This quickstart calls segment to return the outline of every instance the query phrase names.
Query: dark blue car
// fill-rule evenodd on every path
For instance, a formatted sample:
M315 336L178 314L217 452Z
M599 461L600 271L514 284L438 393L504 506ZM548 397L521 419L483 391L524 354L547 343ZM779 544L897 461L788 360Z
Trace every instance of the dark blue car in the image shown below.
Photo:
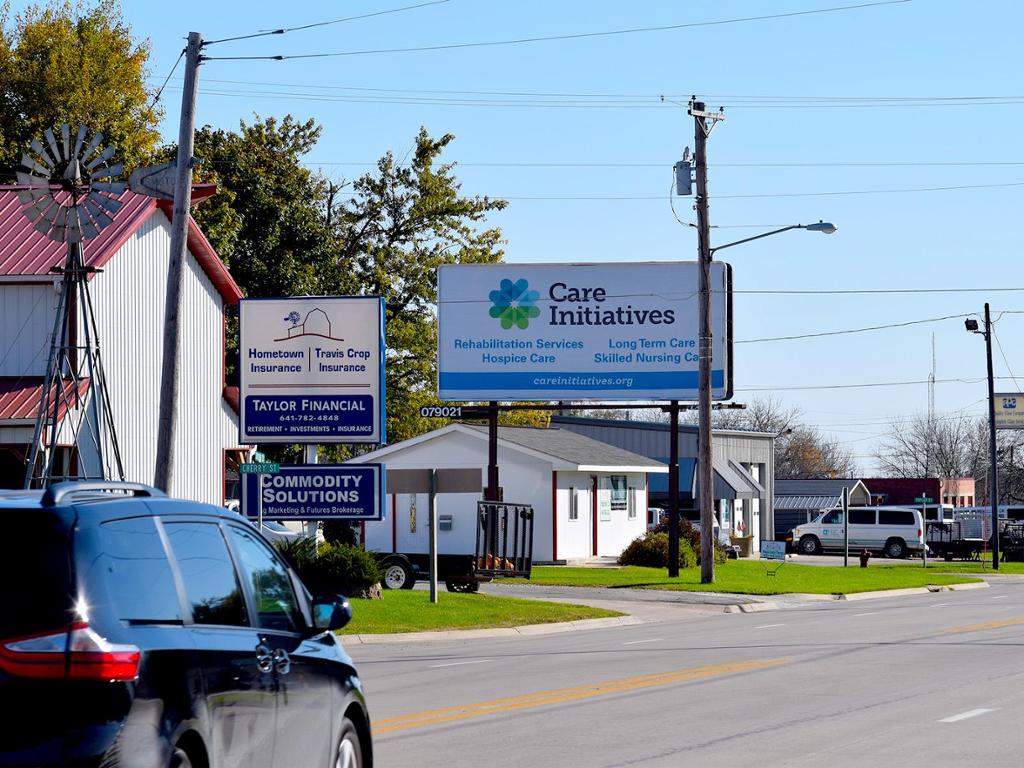
M333 632L348 622L352 611L342 597L311 598L293 571L249 524L225 509L167 497L154 489L132 483L74 482L55 484L45 491L0 491L0 511L8 532L0 559L0 702L0 766L101 766L105 768L356 767L373 765L369 719L359 677Z

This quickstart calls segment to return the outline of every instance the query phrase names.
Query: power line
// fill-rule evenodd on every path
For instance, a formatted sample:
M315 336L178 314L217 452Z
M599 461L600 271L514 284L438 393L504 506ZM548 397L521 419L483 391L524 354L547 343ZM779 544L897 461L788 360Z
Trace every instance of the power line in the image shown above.
M162 84L156 92L149 105L150 108L154 107L158 102L163 92L178 66L185 55L185 49L182 49L178 58Z
M351 21L391 14L449 2L449 0L431 0L419 4L353 16L287 28L280 28L272 30L263 30L250 34L225 38L204 42L204 46L214 45L219 43L249 39L273 35L280 35L290 32L299 31Z
M806 385L778 385L755 387L737 387L734 391L755 392L795 391L832 390L875 388L928 384L928 379L914 380L890 382L879 382L852 384ZM966 379L962 378L951 378L949 379L937 379L935 383L952 383L975 384L985 382L985 378ZM995 379L1006 379L1011 377L1004 377L996 376Z
M924 319L895 323L851 329L795 335L741 340L735 340L734 344L769 342L825 337L859 333L917 325L967 317L971 313L960 313L962 314L951 315L935 318Z
M911 0L881 0L874 2L809 10L699 22L693 22L659 26L628 28L604 31L518 38L504 40L446 44L403 48L377 49L291 55L216 57L209 58L223 60L276 60L321 58L421 52L515 45L555 41L615 36L734 24L788 18L907 3Z
M995 326L993 323L990 328L994 340L995 340L1001 356L1011 377L1014 382L1014 384L1019 390L1020 386L1013 372L1006 355L999 340L998 336L995 332Z

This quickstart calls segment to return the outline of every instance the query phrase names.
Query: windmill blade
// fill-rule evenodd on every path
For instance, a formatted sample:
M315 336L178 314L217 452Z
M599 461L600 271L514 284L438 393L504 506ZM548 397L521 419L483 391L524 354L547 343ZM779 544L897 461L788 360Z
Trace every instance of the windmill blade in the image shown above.
M123 164L119 163L111 167L104 167L99 173L91 175L91 179L98 180L120 176L123 171Z
M117 196L121 195L126 191L126 186L124 182L97 182L92 184L91 185L91 189L102 193Z
M30 143L30 147L36 154L39 157L53 169L57 164L57 161L52 157L50 155L47 149L40 143L38 139L33 139Z
M27 189L25 190L19 190L17 194L19 201L22 205L29 205L39 200L49 197L49 193L47 190L39 189Z
M21 160L22 165L42 177L48 179L52 173L52 169L43 167L27 154L23 154Z
M23 213L29 221L34 222L42 218L48 217L51 209L60 204L53 198L49 196L38 201L33 205L23 211Z
M64 242L69 209L65 207L61 206L55 213L50 229L47 235L50 239Z
M84 204L84 207L98 227L100 229L104 228L113 222L112 218L90 198L87 198Z
M100 232L100 228L96 226L81 208L79 210L79 221L81 229L81 233L82 239L91 239L97 237Z
M64 123L61 127L62 150L66 159L70 160L73 156L71 152L70 133L70 124Z
M48 128L44 132L44 136L51 150L54 157L63 160L63 157L58 147L52 130Z
M82 147L87 131L86 127L83 125L79 127L74 147L70 157L80 157L79 153Z
M90 195L89 199L101 206L112 214L116 214L122 206L121 201L113 198L108 198L101 195Z
M112 146L105 149L94 159L85 166L85 169L91 172L94 168L110 159L115 154L116 148Z
M70 243L78 243L82 241L82 229L79 217L79 211L77 207L70 209L66 231L66 240Z
M34 190L44 190L48 192L51 186L49 179L26 173L22 171L17 171L16 176L18 180L18 184L32 188Z
M93 136L88 145L82 154L80 159L83 163L91 157L98 147L103 138L102 133L95 133Z

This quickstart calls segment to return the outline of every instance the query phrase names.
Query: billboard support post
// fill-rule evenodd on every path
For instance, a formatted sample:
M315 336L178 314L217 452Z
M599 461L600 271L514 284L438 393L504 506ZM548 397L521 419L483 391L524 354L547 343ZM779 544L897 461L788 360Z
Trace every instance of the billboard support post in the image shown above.
M668 475L669 489L669 541L668 574L670 578L678 577L679 573L679 424L679 404L677 400L672 400L669 407L670 420L669 471Z

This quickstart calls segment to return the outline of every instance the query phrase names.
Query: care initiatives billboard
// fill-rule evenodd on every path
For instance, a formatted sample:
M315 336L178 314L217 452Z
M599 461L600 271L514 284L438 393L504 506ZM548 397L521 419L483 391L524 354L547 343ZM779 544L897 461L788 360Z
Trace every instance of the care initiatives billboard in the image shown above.
M439 397L443 400L534 400L697 399L699 362L698 267L697 262L643 262L639 263L448 265L439 267ZM731 267L722 261L711 264L713 356L712 361L712 397L725 400L732 395Z
M385 443L384 340L384 306L380 297L303 297L299 298L244 299L239 302L240 326L240 443Z
M242 513L255 520L262 510L263 519L278 520L340 520L363 521L383 519L384 475L380 464L338 465L303 464L299 465L282 465L277 473L243 475L241 503Z

